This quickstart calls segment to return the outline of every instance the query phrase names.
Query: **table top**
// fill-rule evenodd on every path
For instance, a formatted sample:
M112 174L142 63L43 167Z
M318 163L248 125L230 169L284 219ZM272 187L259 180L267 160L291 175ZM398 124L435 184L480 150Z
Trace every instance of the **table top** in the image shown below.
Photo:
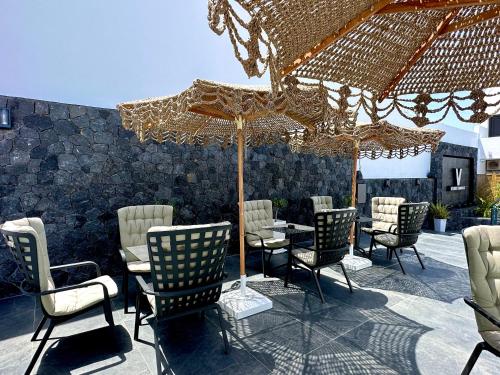
M361 223L370 223L374 220L372 218L363 216L360 216L355 219L356 222Z
M301 233L314 232L315 228L314 227L298 224L291 223L287 223L285 224L279 224L271 226L266 226L262 227L262 229L266 229L288 234L297 234ZM293 224L294 228L289 228L288 226Z
M139 259L139 260L144 261L149 261L149 256L148 249L147 245L137 245L139 246L134 246L126 247L125 249L131 253Z

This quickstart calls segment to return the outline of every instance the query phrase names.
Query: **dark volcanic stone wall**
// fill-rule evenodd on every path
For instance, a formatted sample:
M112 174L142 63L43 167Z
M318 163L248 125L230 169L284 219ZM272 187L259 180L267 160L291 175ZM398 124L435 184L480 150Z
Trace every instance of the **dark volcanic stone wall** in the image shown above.
M118 254L119 240L116 211L120 206L164 203L175 204L174 222L180 224L213 222L227 219L237 224L236 155L235 146L222 150L214 145L208 148L172 144L140 143L133 133L122 129L117 111L73 105L6 97L0 97L0 105L11 108L13 130L0 129L0 221L27 216L37 216L43 219L48 237L49 253L52 265L83 260L96 260L106 273L116 273L120 266ZM308 211L303 199L315 194L334 195L338 201L349 192L350 161L293 154L284 145L247 150L245 184L246 199L288 198L290 206L280 213L280 217L304 223ZM18 281L19 276L9 254L3 245L0 251L0 296L15 292L10 283ZM233 228L233 239L237 234L236 224Z

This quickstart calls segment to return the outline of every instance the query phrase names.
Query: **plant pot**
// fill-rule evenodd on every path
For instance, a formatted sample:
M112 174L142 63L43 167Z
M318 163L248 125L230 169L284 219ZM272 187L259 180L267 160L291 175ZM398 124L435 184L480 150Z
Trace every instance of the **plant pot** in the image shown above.
M434 222L434 230L437 232L444 233L446 230L446 225L447 219L436 219L435 217Z

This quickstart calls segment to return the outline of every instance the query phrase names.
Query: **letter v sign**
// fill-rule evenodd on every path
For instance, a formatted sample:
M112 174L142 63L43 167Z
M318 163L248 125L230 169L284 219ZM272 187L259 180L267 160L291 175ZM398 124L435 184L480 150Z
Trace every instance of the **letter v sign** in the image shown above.
M461 179L462 173L462 168L454 168L455 172L456 184L456 186L460 186Z

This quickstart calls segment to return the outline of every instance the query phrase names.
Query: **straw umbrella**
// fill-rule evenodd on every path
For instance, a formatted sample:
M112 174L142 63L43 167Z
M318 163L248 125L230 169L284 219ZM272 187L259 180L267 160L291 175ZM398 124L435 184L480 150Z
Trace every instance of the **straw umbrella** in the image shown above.
M190 88L174 96L154 98L119 104L118 108L125 128L133 130L141 141L152 139L159 142L170 141L178 143L201 144L206 145L216 143L224 146L233 143L237 143L238 165L239 235L241 291L245 295L244 216L244 195L243 174L244 152L245 146L256 146L281 142L287 142L291 133L297 134L307 132L313 134L316 130L316 124L322 121L328 108L326 91L321 87L299 87L294 80L288 81L283 91L274 94L269 87L259 87L232 85L200 80L196 80Z
M322 0L210 0L209 5L209 23L213 31L220 35L227 31L237 58L249 76L261 76L269 69L274 85L279 85L281 79L289 74L299 77L338 84L329 88L330 94L342 107L362 105L374 123L395 111L419 126L440 122L452 110L461 121L480 123L484 121L500 107L500 33L500 0L371 0L361 1L339 0L326 1ZM494 109L488 115L487 107Z
M319 156L346 156L352 158L351 192L351 202L355 207L357 183L357 167L359 158L377 159L381 157L402 159L408 156L415 156L426 151L435 151L445 132L438 130L428 130L404 128L392 125L385 121L372 124L363 124L352 127L336 127L332 130L325 129L315 137L304 140L298 138L290 141L291 149L296 152L313 153ZM351 230L351 244L354 244L354 230ZM349 254L353 255L352 245Z

